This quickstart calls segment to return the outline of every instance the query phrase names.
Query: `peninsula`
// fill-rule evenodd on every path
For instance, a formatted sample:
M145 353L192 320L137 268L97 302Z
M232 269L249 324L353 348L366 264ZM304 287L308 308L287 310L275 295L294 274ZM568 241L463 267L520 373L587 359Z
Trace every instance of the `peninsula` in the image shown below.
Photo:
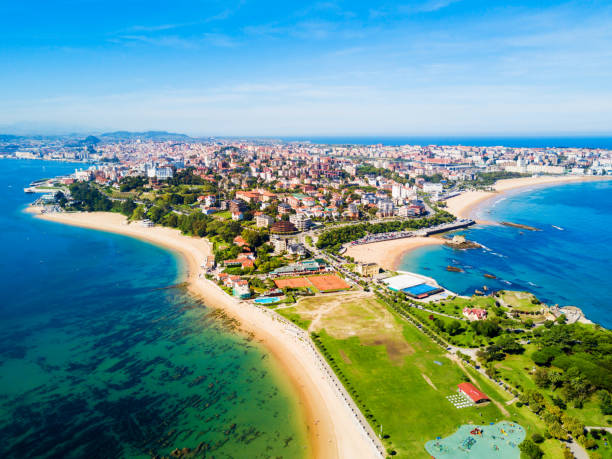
M99 143L95 154L101 159L113 154L113 162L76 170L74 174L37 181L26 191L42 193L29 210L44 220L133 236L176 252L185 262L185 279L192 293L239 321L243 330L269 351L299 394L313 457L425 457L437 448L448 448L446 441L430 442L438 436L449 437L476 419L485 426L505 419L502 429L512 429L522 448L541 451L553 458L565 454L562 440L572 437L586 448L599 441L584 425L606 425L607 402L606 368L596 366L602 350L566 346L567 361L557 351L558 332L606 342L610 333L587 323L579 310L547 306L525 292L483 290L473 297L461 297L419 273L396 272L404 253L419 247L447 244L460 248L477 247L477 243L443 233L471 227L475 221L464 217L474 205L516 188L565 182L607 178L590 174L527 177L520 171L473 172L456 178L453 169L440 166L434 174L417 174L410 159L389 170L375 166L376 161L362 162L360 147L321 156L321 145L302 145L296 157L295 146L272 144L265 149L229 142L223 146L199 141L187 142L170 156L164 142L142 142ZM569 393L571 380L558 375L574 366L586 383L581 394ZM384 154L404 156L404 149L382 148ZM553 428L532 413L554 416ZM609 152L584 152L589 157L608 158ZM554 401L560 398L576 407L567 410ZM519 452L518 444L494 445L514 451ZM580 357L598 368L579 366ZM153 151L159 151L159 160L149 161ZM462 277L461 268L448 265ZM543 369L526 372L534 364ZM583 411L580 402L591 408Z

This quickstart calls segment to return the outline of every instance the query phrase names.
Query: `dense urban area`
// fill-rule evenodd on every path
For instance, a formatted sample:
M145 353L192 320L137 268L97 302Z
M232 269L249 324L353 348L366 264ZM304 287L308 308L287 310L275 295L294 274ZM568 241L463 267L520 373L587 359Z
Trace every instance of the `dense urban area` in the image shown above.
M459 297L425 276L386 270L374 263L359 262L345 253L350 246L449 232L475 223L448 213L446 201L466 190L489 190L497 180L542 175L612 175L612 152L603 149L440 146L327 145L266 140L196 139L181 135L157 132L137 134L120 132L94 136L41 138L0 136L0 156L8 158L78 161L85 163L68 176L40 178L24 191L41 194L36 202L43 212L106 211L121 213L137 225L178 228L184 234L207 238L214 254L202 261L202 276L215 282L230 295L275 312L307 333L345 388L390 456L423 457L423 438L430 434L430 415L442 431L469 421L513 421L528 430L519 447L524 457L612 457L609 446L612 428L612 334L600 326L584 322L579 311L545 305L527 292L481 291L470 297ZM410 410L409 415L424 421L408 428L394 408L399 405ZM324 303L335 313L323 319L313 312ZM454 392L459 381L459 398L443 398L437 391ZM402 381L430 390L401 390ZM466 244L464 238L449 239L449 243ZM449 354L455 363L442 365Z

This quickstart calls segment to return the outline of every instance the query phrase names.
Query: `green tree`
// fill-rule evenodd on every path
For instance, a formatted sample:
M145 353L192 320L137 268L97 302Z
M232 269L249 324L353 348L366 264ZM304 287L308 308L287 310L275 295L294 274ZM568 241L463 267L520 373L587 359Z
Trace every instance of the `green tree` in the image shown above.
M530 439L525 439L519 446L521 453L526 457L530 459L539 459L543 457L543 452L539 446L535 442Z
M140 220L144 219L145 211L144 207L140 206L139 206L135 208L130 218L133 220Z
M456 335L462 331L462 326L461 321L455 319L448 323L446 327L446 332L450 334L449 335L453 336Z

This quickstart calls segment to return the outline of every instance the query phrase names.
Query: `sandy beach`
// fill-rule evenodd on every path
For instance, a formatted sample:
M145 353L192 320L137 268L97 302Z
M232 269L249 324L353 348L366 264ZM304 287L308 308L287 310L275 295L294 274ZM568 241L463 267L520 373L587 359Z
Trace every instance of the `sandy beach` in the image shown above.
M269 352L298 393L309 438L310 456L317 458L377 457L373 447L359 427L347 404L343 402L317 360L318 356L301 344L283 323L248 303L239 301L228 295L214 283L200 277L202 261L211 253L210 244L204 239L185 236L175 229L159 227L146 228L137 223L128 224L126 217L113 213L64 213L42 214L34 207L27 210L43 220L116 233L138 238L171 250L181 255L185 261L187 269L186 280L192 293L201 297L208 306L221 309L240 322L242 330L253 335Z
M443 239L436 237L413 237L352 246L350 246L345 254L352 257L357 261L365 263L375 262L381 267L388 270L396 270L399 266L403 257L406 253L419 247L431 245L440 245L444 243Z
M610 178L598 176L542 176L538 177L528 177L500 180L493 187L495 191L468 191L447 200L447 210L459 218L474 218L473 214L476 208L483 204L487 200L497 197L504 193L515 189L546 186L564 183L589 181L600 180L605 180Z

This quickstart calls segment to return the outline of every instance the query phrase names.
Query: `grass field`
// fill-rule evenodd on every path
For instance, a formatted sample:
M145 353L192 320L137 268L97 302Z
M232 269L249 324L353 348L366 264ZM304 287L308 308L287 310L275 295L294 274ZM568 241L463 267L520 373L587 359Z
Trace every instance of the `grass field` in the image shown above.
M223 220L227 220L231 219L231 213L228 209L228 211L216 212L217 213L212 214L214 218Z
M387 446L395 449L400 457L429 457L424 448L425 442L438 436L451 435L463 422L485 423L503 419L500 411L493 403L487 406L456 409L445 397L456 392L456 385L465 380L463 371L452 361L446 357L444 351L414 327L408 324L386 308L373 297L362 293L346 294L302 299L294 307L277 311L288 317L298 317L308 324L309 330L319 332L321 340L346 378L377 421L375 428L378 433L382 423L383 435L388 435Z
M538 301L536 297L532 294L527 292L509 291L503 291L499 293L500 299L508 306L515 310L520 312L533 313L540 311L543 307Z
M530 345L524 345L525 351L523 354L513 355L508 354L504 360L500 362L496 362L493 366L498 370L501 377L509 382L513 386L518 388L523 391L527 389L538 389L533 380L529 375L529 373L535 365L529 356L538 348L532 344Z
M353 395L377 432L382 428L385 446L396 451L399 457L429 458L424 448L425 442L439 436L445 437L453 433L461 425L466 423L485 424L505 419L519 423L526 429L529 436L536 432L544 434L544 424L526 406L519 408L514 404L507 405L512 396L469 367L463 368L449 358L444 351L416 328L402 319L369 294L361 292L349 292L341 294L303 298L293 307L277 311L310 332L318 332L320 342L332 358L335 370L353 390ZM494 401L486 406L457 409L445 397L456 392L456 386L469 378ZM557 440L549 439L541 445L546 458L562 457L561 445ZM509 361L506 371L522 369L528 360L515 359Z

